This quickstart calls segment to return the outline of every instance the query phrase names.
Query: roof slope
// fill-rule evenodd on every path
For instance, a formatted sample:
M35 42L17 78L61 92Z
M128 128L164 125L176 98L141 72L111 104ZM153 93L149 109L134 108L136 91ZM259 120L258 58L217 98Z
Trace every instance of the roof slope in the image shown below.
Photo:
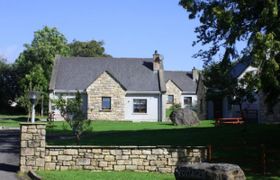
M114 58L106 57L108 58L84 57L60 57L56 59L56 60L50 85L50 90L85 90L89 85L95 81L102 72L106 71L112 75L126 90L131 91L160 91L159 87L158 76L157 72L153 72L153 59L149 58L144 59L136 58Z
M182 91L191 92L196 92L197 84L196 82L192 80L190 72L182 71L164 71L164 75L165 81L166 82L169 80L173 81Z
M234 78L237 78L247 69L248 65L249 67L252 61L251 57L247 56L244 57L237 62L232 68L230 71L230 75Z

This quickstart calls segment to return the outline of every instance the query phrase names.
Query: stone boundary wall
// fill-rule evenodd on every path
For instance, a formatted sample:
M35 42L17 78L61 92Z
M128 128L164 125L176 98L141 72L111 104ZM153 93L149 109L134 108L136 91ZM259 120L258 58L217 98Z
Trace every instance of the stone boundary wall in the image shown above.
M46 146L45 163L45 170L57 170L78 169L93 170L102 171L100 170L109 171L121 171L126 170L133 171L154 172L173 173L177 165L183 163L190 163L206 161L207 159L207 148L203 147L182 147L160 146Z
M20 171L25 172L29 170L39 170L44 169L45 165L45 147L46 145L45 140L46 132L45 128L46 124L44 123L21 123L20 130L21 134L20 135Z
M25 172L31 170L59 170L78 169L102 171L121 171L125 170L134 171L152 172L173 173L177 165L184 163L193 163L206 161L208 157L208 148L204 146L47 146L45 142L45 137L46 133L45 128L45 124L39 123L34 124L30 123L21 123L20 171Z

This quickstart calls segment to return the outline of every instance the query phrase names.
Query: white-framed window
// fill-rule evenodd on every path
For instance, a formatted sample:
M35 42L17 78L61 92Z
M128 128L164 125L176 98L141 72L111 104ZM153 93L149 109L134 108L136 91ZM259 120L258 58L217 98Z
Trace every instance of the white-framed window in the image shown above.
M147 113L147 99L133 99L133 113Z
M111 110L111 97L102 97L102 110Z
M184 97L184 105L187 106L192 106L192 97Z
M167 102L169 104L173 104L174 102L174 95L168 95Z

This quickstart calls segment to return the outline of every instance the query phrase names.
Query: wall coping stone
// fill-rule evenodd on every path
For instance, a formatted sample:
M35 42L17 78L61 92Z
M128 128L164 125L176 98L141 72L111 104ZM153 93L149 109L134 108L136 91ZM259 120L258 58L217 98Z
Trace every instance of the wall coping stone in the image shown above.
M65 145L67 146L59 145L47 145L46 148L49 149L57 149L55 148L62 149L60 148L69 149L77 149L82 148L87 149L91 148L92 149L127 149L147 149L164 148L176 148L193 149L204 149L208 147L206 146L174 146L168 145L150 146L100 146L82 145Z
M23 122L19 123L21 126L24 125L47 125L47 123L43 122L37 122L33 123L29 122Z

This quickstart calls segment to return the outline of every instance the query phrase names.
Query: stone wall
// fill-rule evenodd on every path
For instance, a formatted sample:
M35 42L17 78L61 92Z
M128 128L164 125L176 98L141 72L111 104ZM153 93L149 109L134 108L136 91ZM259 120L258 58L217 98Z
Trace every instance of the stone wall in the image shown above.
M21 133L20 140L20 171L25 172L29 170L35 170L44 169L45 165L45 145L46 147L45 138L46 132L44 123L21 123L20 126Z
M87 88L88 100L88 109L87 113L88 115L88 119L101 120L123 120L124 118L124 107L125 91L122 87L111 75L106 72L104 72ZM111 110L102 110L102 97L111 97Z
M22 123L21 126L20 171L25 172L31 170L56 170L79 169L103 171L119 171L128 170L133 171L154 172L173 173L176 166L182 163L188 163L203 162L207 160L208 155L208 151L206 147L202 146L193 147L189 146L178 147L170 146L46 146L45 141L45 124L39 123L34 124L28 123Z
M192 163L205 161L207 156L207 149L204 147L189 147L147 146L72 146L46 146L45 170L57 170L78 169L112 171L122 171L126 170L131 171L156 172L169 173L173 173L177 165L183 163Z
M173 95L174 97L174 103L177 104L181 104L181 95L182 93L180 89L170 80L166 83L166 96L168 99L168 95ZM173 104L168 104L168 101L165 102L167 102L166 107L166 108L170 108L172 105Z

